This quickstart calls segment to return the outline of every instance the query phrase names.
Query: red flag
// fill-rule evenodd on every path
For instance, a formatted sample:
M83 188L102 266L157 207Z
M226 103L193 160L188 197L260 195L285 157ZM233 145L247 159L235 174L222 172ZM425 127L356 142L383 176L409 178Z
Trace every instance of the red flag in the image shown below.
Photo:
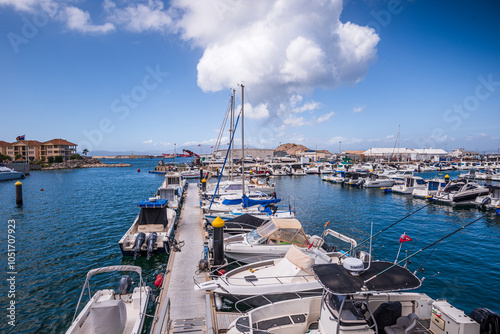
M200 145L202 144L198 144L198 147L202 146Z
M213 146L210 147L213 148Z
M412 241L412 240L409 236L404 233L404 234L401 235L399 239L399 243L407 242L408 241Z

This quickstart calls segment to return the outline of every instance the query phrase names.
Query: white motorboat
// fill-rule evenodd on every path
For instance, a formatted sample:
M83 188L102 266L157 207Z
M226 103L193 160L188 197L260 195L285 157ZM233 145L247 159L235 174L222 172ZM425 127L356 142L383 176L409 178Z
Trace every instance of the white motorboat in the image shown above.
M345 261L343 265L335 264L321 264L313 266L314 274L324 288L323 296L306 297L272 303L251 310L231 323L228 334L244 333L309 334L328 334L332 333L343 334L367 334L384 332L389 334L400 333L429 333L429 329L433 334L460 333L479 333L480 324L464 314L461 310L455 308L444 300L435 301L424 293L404 292L421 287L421 280L407 269L389 262L379 261L372 262L366 270L363 263L349 262ZM489 311L493 319L499 316L493 312Z
M489 193L486 195L479 196L475 199L475 203L478 208L480 209L487 210L491 210L500 209L500 186L487 185L488 190L489 188Z
M77 304L76 310L71 325L65 334L140 334L143 327L151 289L145 285L142 279L141 268L137 266L122 265L92 269L87 273L85 282ZM139 274L139 281L137 286L130 292L132 285L132 281L131 277L127 275L122 277L119 283L118 292L116 292L112 289L105 289L97 291L77 316L79 307L86 289L88 289L89 298L91 293L89 280L94 275L102 273L114 272L115 271L133 271Z
M228 195L215 199L210 199L204 202L207 204L202 205L201 208L206 213L210 215L221 213L226 213L228 214L236 210L246 209L244 213L250 213L254 212L258 214L261 206L269 205L273 205L280 202L282 200L271 197L264 193L258 191L248 193L242 196L240 195Z
M229 271L221 276L212 275L212 281L202 282L205 277L195 277L195 290L213 291L217 296L235 302L240 300L253 307L265 304L267 300L278 301L316 294L321 294L322 287L312 274L312 268L313 264L336 263L341 263L348 252L356 246L356 241L339 233L334 236L339 238L343 244L347 243L349 247L342 251L337 249L327 253L324 248L320 248L324 244L322 239L315 247L308 249L291 246L283 258L262 261L248 264ZM367 259L368 254L361 252L359 256Z
M414 170L407 169L405 170L398 170L394 172L387 172L390 174L386 174L391 178L392 178L396 180L403 180L407 177L413 176L414 174Z
M248 233L225 238L224 243L224 252L227 257L243 263L249 263L283 257L292 245L302 248L307 248L315 244L321 243L324 237L316 236L309 236L303 231L301 223L296 219L286 219L272 218L269 222ZM340 235L336 232L328 229L323 233L335 235Z
M408 177L405 177L404 182L400 184L396 184L392 186L391 191L395 193L405 194L409 194L411 195L415 189L426 189L426 184L422 177L412 176Z
M24 178L25 176L25 174L21 172L15 171L12 169L2 166L0 166L0 181L7 180Z
M418 198L427 199L431 198L440 190L444 189L444 188L447 184L446 180L444 179L439 179L435 178L437 179L431 179L426 181L426 187L424 188L415 188L412 193L413 197Z
M192 179L199 178L200 176L200 172L197 168L193 167L189 167L184 170L180 172L181 176L186 179Z
M136 257L142 254L146 254L148 259L155 253L164 253L169 252L169 242L173 234L177 216L176 211L168 207L166 199L149 198L150 199L139 202L138 206L141 210L132 225L124 235L118 242L123 255Z
M186 186L186 180L182 177L180 173L169 172L165 174L165 179L161 186L158 189L157 194L157 198L162 199L166 199L169 207L175 209L179 209L181 202L183 193Z
M459 204L474 204L475 199L479 196L487 195L489 193L489 189L481 185L474 181L463 178L452 180L448 183L446 187L436 193L432 198L432 200L441 203L454 205Z
M387 187L391 187L395 184L395 180L391 178L386 175L372 173L366 178L361 181L361 185L366 188L374 188Z

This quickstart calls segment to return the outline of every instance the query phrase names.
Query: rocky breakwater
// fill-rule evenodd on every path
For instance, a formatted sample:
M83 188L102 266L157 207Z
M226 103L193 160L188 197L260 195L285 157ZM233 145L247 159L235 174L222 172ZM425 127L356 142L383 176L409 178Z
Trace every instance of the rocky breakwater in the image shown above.
M110 164L106 164L97 159L93 158L84 158L82 159L78 159L70 160L60 163L54 163L49 166L41 168L44 170L54 170L71 169L86 168L109 167L129 167L132 165L124 163Z

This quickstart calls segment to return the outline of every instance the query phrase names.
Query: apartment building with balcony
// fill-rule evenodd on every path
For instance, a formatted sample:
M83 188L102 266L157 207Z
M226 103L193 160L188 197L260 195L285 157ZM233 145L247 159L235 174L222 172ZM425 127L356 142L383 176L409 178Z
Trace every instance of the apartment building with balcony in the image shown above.
M41 142L36 140L21 140L11 143L0 141L0 153L9 156L14 160L19 155L21 156L20 160L27 161L36 161L34 160L46 161L50 157L62 156L63 160L65 161L70 159L71 155L75 154L77 145L63 139L53 139L45 142Z

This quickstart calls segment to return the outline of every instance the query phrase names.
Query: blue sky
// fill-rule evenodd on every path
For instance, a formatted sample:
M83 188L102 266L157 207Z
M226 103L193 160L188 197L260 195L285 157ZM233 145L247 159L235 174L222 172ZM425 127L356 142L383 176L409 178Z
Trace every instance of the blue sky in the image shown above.
M231 88L238 89L237 105L241 105L240 83L245 84L245 142L252 147L274 148L281 143L292 142L333 152L343 149L367 149L371 147L394 147L400 125L400 147L458 149L496 152L500 146L500 5L495 1L315 1L176 0L170 1L0 0L0 106L2 123L0 140L14 141L16 136L25 134L27 139L46 140L62 137L92 151L172 152L175 144L179 148L201 144L207 148L215 143L229 101Z

